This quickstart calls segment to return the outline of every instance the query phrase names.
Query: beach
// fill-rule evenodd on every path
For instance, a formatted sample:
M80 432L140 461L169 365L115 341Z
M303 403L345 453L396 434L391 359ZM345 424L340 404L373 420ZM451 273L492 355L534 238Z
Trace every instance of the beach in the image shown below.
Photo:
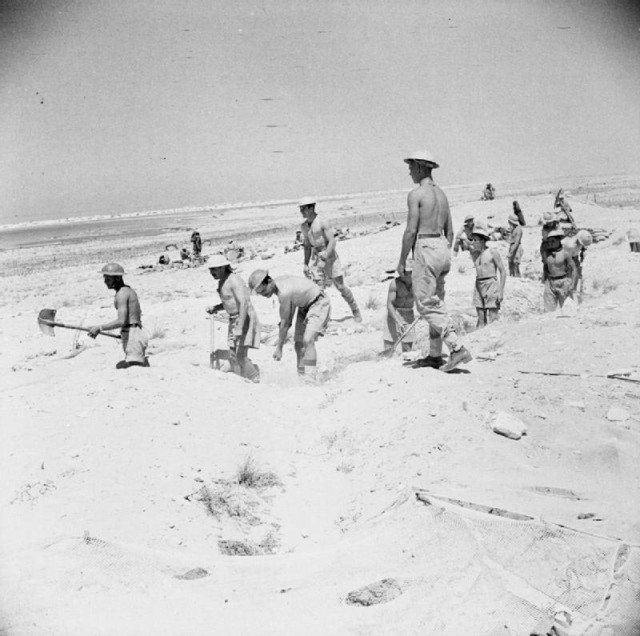
M0 231L3 292L0 309L2 402L0 514L2 605L0 633L13 635L338 634L544 634L567 613L575 634L638 633L640 562L640 361L640 254L630 252L626 233L640 227L639 177L616 176L497 184L497 199L481 202L478 183L447 189L456 231L467 215L504 227L515 198L525 212L523 278L508 278L499 322L477 331L472 298L476 271L466 251L455 256L446 284L446 300L473 361L455 375L407 365L402 355L380 358L389 270L397 266L406 214L406 190L319 197L318 213L349 234L336 245L364 319L359 325L334 287L327 290L333 308L328 333L318 342L319 381L315 386L299 382L291 340L280 362L272 358L279 318L277 302L251 297L263 327L261 346L250 354L261 370L260 385L209 367L210 342L226 343L226 324L210 322L204 308L220 301L206 265L156 267L165 245L188 246L193 228L203 234L205 256L221 251L231 240L247 248L235 271L246 281L256 267L276 275L302 275L303 251L288 252L301 219L294 200L8 228ZM570 301L561 312L543 314L539 221L561 186L571 191L570 202L579 227L605 230L608 237L587 249L582 304ZM150 368L115 369L122 356L119 342L60 327L53 338L38 330L38 311L54 307L59 320L84 327L115 318L112 294L103 283L99 268L112 259L123 264L126 282L138 292L149 340ZM527 433L515 440L493 432L496 419L506 416L524 424ZM428 328L419 323L417 353L427 354ZM492 242L506 264L506 241Z

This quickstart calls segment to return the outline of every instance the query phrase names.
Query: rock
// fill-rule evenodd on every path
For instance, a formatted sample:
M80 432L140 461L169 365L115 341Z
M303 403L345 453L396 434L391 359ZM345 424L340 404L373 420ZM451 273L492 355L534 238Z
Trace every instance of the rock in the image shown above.
M400 596L403 592L401 585L396 579L390 578L386 578L353 591L348 594L346 600L346 604L369 606L377 604L386 603Z
M205 577L209 575L208 571L202 568L198 567L188 571L183 574L179 575L174 575L174 578L184 580L193 580Z
M610 421L615 421L624 422L629 418L630 414L623 407L615 406L611 406L607 413L606 418Z
M512 414L500 411L496 415L492 429L497 434L516 440L520 439L524 435L526 435L526 425L521 420Z

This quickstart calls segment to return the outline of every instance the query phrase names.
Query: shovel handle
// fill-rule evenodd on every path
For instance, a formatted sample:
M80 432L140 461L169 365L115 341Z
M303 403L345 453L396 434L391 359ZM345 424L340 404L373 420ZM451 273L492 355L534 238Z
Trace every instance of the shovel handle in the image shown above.
M40 319L40 323L46 325L53 327L58 327L84 331L88 333L89 328L73 325L69 325L64 323L45 320ZM101 331L98 335L101 335L117 339L121 339L121 336L119 335Z

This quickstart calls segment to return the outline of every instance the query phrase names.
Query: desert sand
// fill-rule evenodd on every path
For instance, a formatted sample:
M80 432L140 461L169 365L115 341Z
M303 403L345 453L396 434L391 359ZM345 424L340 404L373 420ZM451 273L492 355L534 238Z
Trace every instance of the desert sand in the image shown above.
M565 623L567 634L640 634L640 384L605 376L623 368L640 381L640 254L630 252L625 233L640 226L639 209L602 207L574 182L570 201L579 226L606 229L612 235L587 250L584 299L555 314L543 314L538 219L553 204L554 183L531 184L520 191L501 189L495 201L480 202L469 192L451 201L455 228L468 213L504 226L516 195L525 214L523 279L508 279L500 322L474 331L474 269L467 253L457 255L447 282L447 302L475 359L462 372L448 375L432 369L407 367L402 356L379 358L387 285L383 270L396 267L404 224L375 232L383 217L402 219L405 194L383 194L346 197L326 205L336 222L349 226L355 209L362 216L352 239L337 243L350 285L363 311L363 324L355 324L345 303L331 287L332 323L318 345L321 382L312 387L299 382L290 340L280 363L271 359L279 310L273 300L254 298L264 329L262 346L250 356L261 366L262 382L258 385L209 367L210 326L204 307L219 301L207 267L140 269L157 261L157 247L174 235L151 240L122 236L114 245L88 241L70 249L42 246L3 253L0 372L2 381L0 520L1 633L10 635L391 634L542 634ZM125 279L138 293L150 338L150 369L115 370L121 352L118 342L58 328L54 339L39 332L36 317L42 307L56 308L60 320L85 326L114 317L112 297L98 270L113 255L129 272ZM236 237L248 236L255 258L238 262L237 271L246 279L255 267L267 267L273 275L302 272L302 252L283 253L297 221L295 205L287 207L278 223L256 238L250 215L237 216ZM527 433L516 441L493 432L494 421L508 415L525 424ZM225 341L225 325L215 323L216 347ZM522 371L563 372L565 376L530 374ZM506 243L495 244L506 263ZM426 345L426 330L420 325L420 344Z

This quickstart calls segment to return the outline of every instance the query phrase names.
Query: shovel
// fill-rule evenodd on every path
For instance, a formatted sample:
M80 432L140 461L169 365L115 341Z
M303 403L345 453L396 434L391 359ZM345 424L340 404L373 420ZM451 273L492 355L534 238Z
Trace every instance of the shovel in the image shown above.
M391 357L395 351L398 346L413 329L417 324L422 317L418 317L411 324L395 342L392 346L378 353L378 357Z
M42 332L53 337L55 335L54 331L54 327L58 327L84 331L88 332L89 328L64 323L55 321L56 309L42 309L38 316L38 324ZM112 338L121 339L120 335L113 334L105 332L100 332L101 335L107 336Z

